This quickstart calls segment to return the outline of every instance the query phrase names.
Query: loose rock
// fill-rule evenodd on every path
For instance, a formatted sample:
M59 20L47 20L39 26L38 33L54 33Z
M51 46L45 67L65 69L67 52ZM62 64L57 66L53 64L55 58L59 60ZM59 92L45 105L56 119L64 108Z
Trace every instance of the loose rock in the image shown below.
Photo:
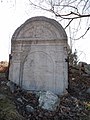
M86 92L86 93L90 94L90 88L88 88Z
M28 113L34 112L34 108L32 106L28 105L26 105L26 112L30 112Z
M49 91L46 92L40 95L39 100L39 106L43 108L44 109L53 111L56 110L56 109L60 102L60 100L57 95L56 95L53 93Z

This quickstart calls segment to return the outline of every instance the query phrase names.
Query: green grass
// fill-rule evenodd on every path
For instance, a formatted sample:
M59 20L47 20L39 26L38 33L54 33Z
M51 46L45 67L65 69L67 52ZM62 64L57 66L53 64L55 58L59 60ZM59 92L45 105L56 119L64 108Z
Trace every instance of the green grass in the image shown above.
M17 111L15 106L11 100L7 98L7 96L2 95L4 96L0 97L0 120L23 120L23 118Z

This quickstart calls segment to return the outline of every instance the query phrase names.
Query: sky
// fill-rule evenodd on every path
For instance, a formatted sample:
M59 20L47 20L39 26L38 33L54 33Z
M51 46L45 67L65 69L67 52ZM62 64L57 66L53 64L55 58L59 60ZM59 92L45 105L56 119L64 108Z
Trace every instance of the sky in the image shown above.
M43 16L43 15L47 17L54 18L54 15L51 14L44 11L36 10L34 8L30 7L29 2L28 0L27 1L25 0L9 0L9 2L6 1L8 0L3 0L3 2L0 2L0 61L5 61L7 60L8 62L9 55L11 51L11 38L15 30L28 19L34 16ZM78 54L79 58L80 61L87 62L89 65L90 63L90 42L89 37L90 31L89 31L86 36L82 39L78 41L73 42L73 49L77 49ZM67 35L68 37L68 32Z

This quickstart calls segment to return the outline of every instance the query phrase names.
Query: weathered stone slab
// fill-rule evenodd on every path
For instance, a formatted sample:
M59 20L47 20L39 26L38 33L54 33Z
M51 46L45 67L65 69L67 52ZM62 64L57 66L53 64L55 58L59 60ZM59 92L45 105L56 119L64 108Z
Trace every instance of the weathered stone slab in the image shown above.
M18 84L23 88L28 90L45 91L49 90L57 94L63 94L68 86L68 79L67 62L65 62L65 59L67 59L67 52L66 50L68 45L67 44L67 36L64 29L62 27L57 21L44 17L35 17L29 19L16 30L12 37L11 44L11 51L12 59L10 60L9 79Z

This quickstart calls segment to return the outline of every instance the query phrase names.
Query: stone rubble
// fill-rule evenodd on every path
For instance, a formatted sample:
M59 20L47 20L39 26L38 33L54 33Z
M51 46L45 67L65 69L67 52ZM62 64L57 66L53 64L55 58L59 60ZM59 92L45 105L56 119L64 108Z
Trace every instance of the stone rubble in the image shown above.
M86 93L90 94L90 89L89 87L86 91Z
M58 96L58 97L57 96L52 93L48 91L43 93L41 92L26 91L21 89L18 89L18 86L17 88L14 92L13 94L11 90L10 98L12 99L16 106L17 111L18 109L19 114L23 116L25 120L80 120L82 116L85 117L88 115L88 112L85 107L85 103L84 105L80 100L73 96L71 96L68 92L66 95L62 96ZM44 98L47 92L47 95L50 95L50 96L48 96L48 98L54 95L53 99L54 98L54 100L56 100L56 98L58 98L60 99L60 103L58 103L58 107L57 105L56 109L52 110L53 109L47 110L48 109L43 109L39 102L40 100L40 95L44 95ZM47 99L45 98L46 99L44 102L48 102L48 103L51 101L47 101ZM4 83L5 86L5 82L3 82L2 81L2 88ZM7 90L8 88L10 91L10 87L7 87L6 92ZM6 83L6 87L7 85L8 80ZM54 96L55 97L56 97L55 99ZM52 103L52 101L50 102ZM87 118L86 120L88 120Z
M56 110L52 111L51 110L43 109L42 106L39 105L39 99L42 92L31 91L27 91L20 88L20 87L13 83L15 85L11 85L15 88L13 93L12 90L8 84L9 81L4 78L0 78L0 102L1 104L1 100L7 97L14 103L19 114L18 115L23 117L20 117L20 120L23 120L24 117L24 120L89 120L90 118L90 93L88 92L90 87L90 77L83 76L84 73L85 75L85 72L82 72L82 74L80 74L79 69L74 69L74 73L72 67L71 70L69 72L69 86L68 93L62 96L58 96L59 100L60 98L60 102L59 104L56 108ZM0 105L0 117L2 116L2 108ZM9 114L9 111L6 113ZM8 120L9 119L4 119L4 120ZM1 120L3 120L3 119L0 118L0 119ZM87 105L88 103L88 107ZM15 87L16 86L18 87Z

